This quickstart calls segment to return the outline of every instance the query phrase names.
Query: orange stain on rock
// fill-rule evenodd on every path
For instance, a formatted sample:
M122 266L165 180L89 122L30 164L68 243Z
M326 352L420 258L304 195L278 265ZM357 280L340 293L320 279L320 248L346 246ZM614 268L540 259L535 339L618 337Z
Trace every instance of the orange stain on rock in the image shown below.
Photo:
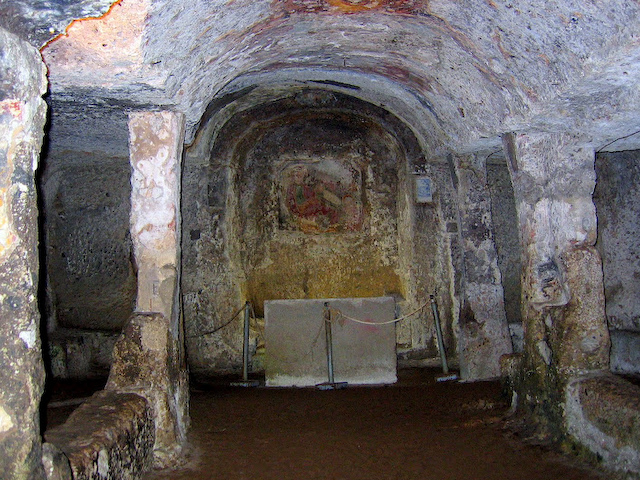
M0 102L0 113L8 113L15 118L20 119L22 114L23 104L21 101L13 100L7 100Z
M366 1L362 1L336 0L326 0L331 6L339 9L345 13L352 13L373 10L379 9L382 6L383 2L379 0Z
M110 15L112 11L116 6L121 6L122 0L115 1L103 15L91 17L82 18L73 20L65 29L65 31L57 35L47 42L41 47L41 51L47 47L50 43L54 42L61 37L69 36L69 32L73 27L73 26L79 23L94 20L100 20L105 18Z
M59 71L79 72L83 70L96 72L103 71L108 72L112 76L118 73L127 72L141 64L143 59L142 42L146 19L150 6L150 0L119 0L111 5L110 9L101 16L74 20L62 33L40 48L45 62L49 67L50 75L55 75Z
M289 13L330 13L347 14L362 13L378 11L383 11L387 13L414 14L421 12L426 12L428 5L428 0L411 0L407 1L397 0L288 0L284 2L285 10ZM282 2L274 2L279 5Z

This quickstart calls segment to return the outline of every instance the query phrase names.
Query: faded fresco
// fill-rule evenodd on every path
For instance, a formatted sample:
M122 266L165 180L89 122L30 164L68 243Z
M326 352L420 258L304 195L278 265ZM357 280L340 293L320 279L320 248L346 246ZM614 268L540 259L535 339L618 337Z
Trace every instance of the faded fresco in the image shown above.
M350 165L345 165L335 160L327 160L320 163L302 162L288 163L282 167L280 181L280 228L286 230L301 231L307 233L352 232L361 230L363 225L362 183L360 170Z

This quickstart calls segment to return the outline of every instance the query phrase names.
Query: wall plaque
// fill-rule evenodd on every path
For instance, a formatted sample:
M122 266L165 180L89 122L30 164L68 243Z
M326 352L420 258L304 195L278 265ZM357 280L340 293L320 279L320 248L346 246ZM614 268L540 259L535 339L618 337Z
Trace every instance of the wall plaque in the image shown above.
M415 179L415 187L416 203L431 203L433 199L432 181L429 177L421 176L417 176Z

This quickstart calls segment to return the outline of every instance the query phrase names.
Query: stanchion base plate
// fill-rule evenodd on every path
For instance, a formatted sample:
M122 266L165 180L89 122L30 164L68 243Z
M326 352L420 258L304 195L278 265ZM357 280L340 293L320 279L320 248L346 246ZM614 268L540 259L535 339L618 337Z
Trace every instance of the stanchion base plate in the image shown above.
M347 387L348 386L348 382L336 382L330 383L329 382L325 383L317 384L316 387L320 390L332 390L343 389Z
M260 385L260 382L257 380L246 380L248 381L243 381L231 382L230 385L234 387L256 387Z

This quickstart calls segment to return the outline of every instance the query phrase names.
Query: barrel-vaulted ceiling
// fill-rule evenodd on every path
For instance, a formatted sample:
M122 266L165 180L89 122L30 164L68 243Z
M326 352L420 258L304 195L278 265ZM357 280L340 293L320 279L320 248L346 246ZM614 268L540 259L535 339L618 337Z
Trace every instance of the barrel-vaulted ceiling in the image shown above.
M421 0L120 0L100 17L73 22L64 33L41 48L49 70L52 100L107 106L164 106L186 113L188 141L192 139L207 108L216 104L232 112L272 100L309 86L339 91L383 107L405 121L431 150L466 152L498 147L500 134L511 131L566 131L580 134L597 149L640 149L640 102L640 3L636 0Z

